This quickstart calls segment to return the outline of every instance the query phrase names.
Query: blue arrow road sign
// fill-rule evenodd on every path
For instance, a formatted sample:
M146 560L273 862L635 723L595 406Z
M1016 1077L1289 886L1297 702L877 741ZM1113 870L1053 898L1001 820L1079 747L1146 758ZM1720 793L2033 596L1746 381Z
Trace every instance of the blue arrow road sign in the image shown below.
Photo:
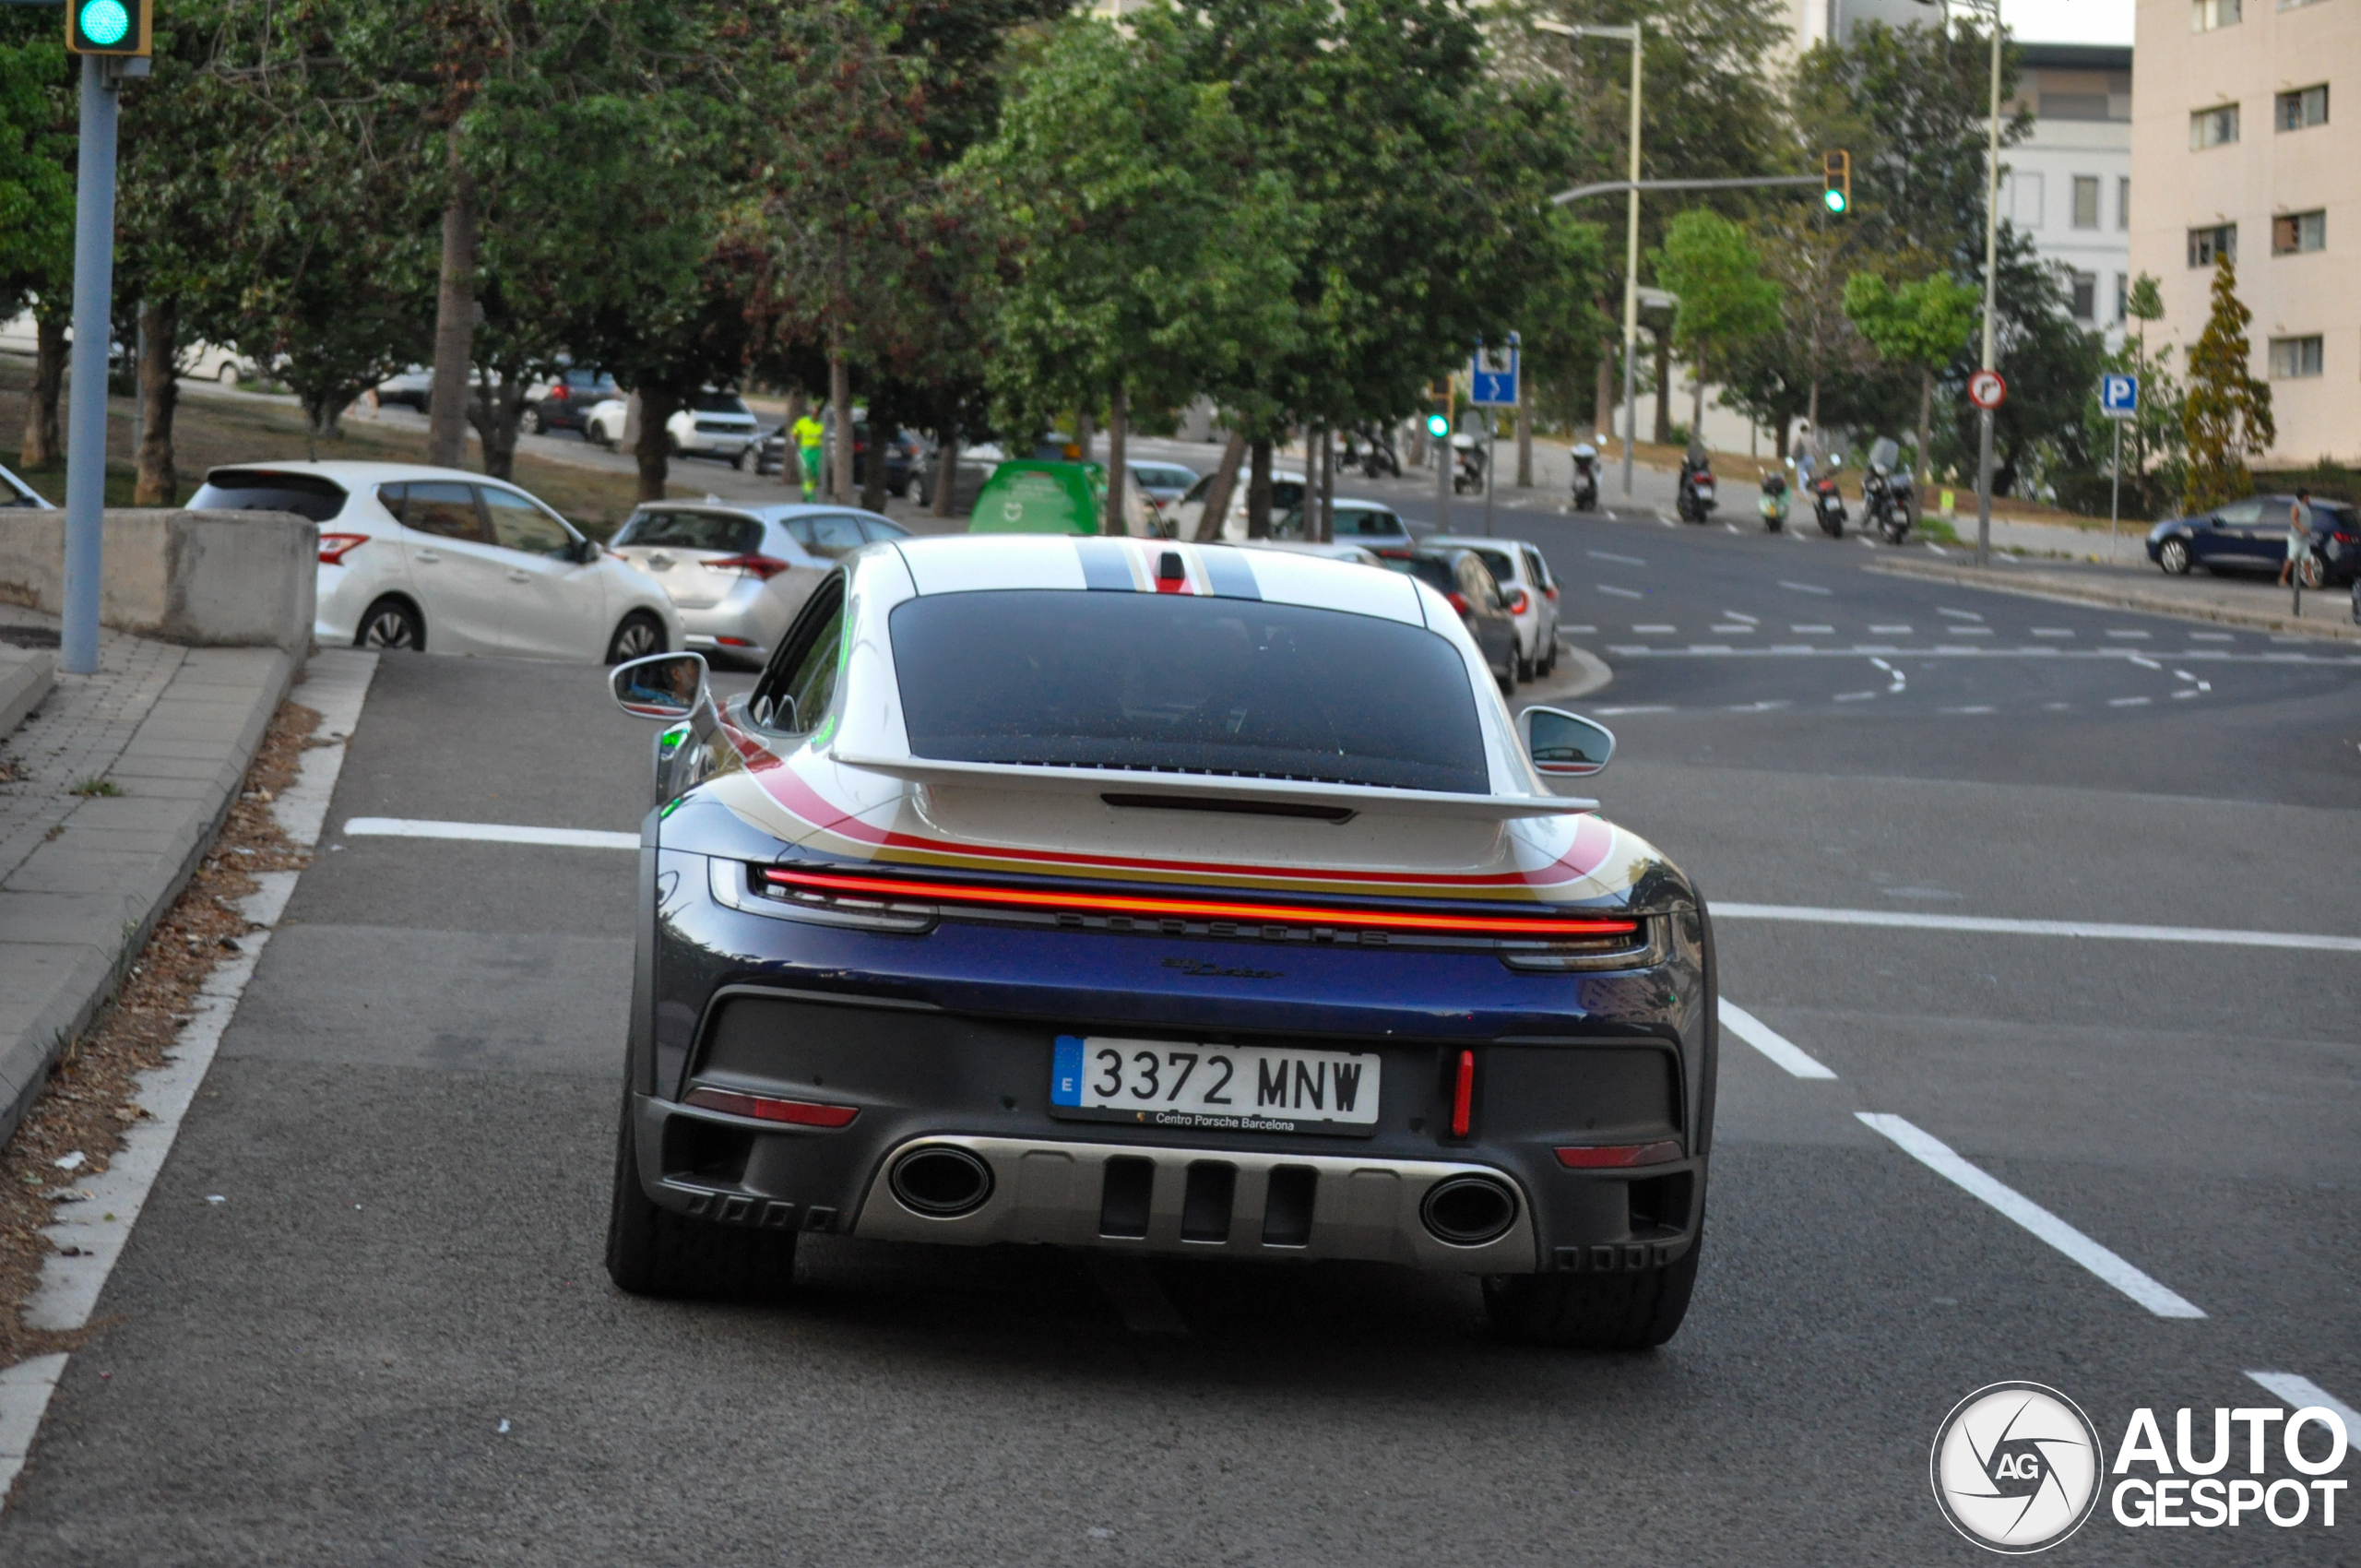
M1479 346L1475 352L1470 370L1471 403L1480 407L1516 407L1519 403L1520 356L1518 337L1512 333L1505 346Z
M2110 374L2102 376L2100 394L2103 411L2108 418L2122 419L2135 417L2138 407L2139 381L2135 375Z

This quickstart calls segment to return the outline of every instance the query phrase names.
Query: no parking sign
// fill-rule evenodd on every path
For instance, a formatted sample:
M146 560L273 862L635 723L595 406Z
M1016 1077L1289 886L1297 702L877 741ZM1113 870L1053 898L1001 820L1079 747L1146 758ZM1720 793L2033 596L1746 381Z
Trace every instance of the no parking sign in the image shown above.
M1982 369L1971 375L1967 385L1967 394L1972 404L1981 410L1988 411L1999 407L2006 398L2006 383L1997 371Z

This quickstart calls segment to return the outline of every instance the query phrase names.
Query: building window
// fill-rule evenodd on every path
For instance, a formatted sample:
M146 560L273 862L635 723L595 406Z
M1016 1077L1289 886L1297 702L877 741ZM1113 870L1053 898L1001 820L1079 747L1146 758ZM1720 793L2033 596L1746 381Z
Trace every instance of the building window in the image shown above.
M2121 231L2128 231L2130 215L2130 180L2129 176L2120 176L2118 182L2118 228Z
M2213 267L2219 258L2225 258L2235 264L2236 257L2236 227L2234 223L2189 230L2188 235L2188 265L2193 268Z
M2094 319L2098 277L2094 274L2078 272L2071 275L2070 285L2071 314L2077 321L2089 322Z
M2270 374L2275 379L2315 377L2323 374L2323 339L2319 334L2307 337L2272 339L2269 344Z
M2239 110L2236 103L2193 113L2190 118L2190 148L2200 150L2239 141Z
M2046 183L2044 174L2036 172L2012 172L2011 182L2011 213L2012 221L2021 229L2038 230L2044 226L2044 209L2046 203Z
M2201 32L2236 24L2241 20L2241 0L2192 0L2192 31Z
M2281 131L2293 131L2326 124L2329 117L2329 88L2325 83L2308 88L2278 94L2276 100L2276 126Z
M2272 220L2272 255L2280 255L2318 251L2325 248L2325 210L2308 212L2279 215Z
M2119 327L2128 320L2128 304L2129 277L2123 273L2116 273L2115 279L2113 322Z
M2073 176L2071 224L2075 229L2094 230L2100 226L2100 182L2097 176Z

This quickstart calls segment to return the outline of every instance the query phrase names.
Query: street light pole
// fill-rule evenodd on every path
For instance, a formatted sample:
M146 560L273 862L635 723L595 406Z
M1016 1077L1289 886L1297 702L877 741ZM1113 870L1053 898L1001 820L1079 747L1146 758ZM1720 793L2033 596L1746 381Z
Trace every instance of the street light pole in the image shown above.
M1995 369L1995 327L1997 277L1997 202L2000 124L2001 29L1999 0L1988 0L1991 27L1989 133L1987 153L1987 215L1985 255L1985 292L1981 338L1981 367L1987 371ZM1988 408L1979 410L1978 507L1976 565L1986 567L1989 564L1994 433L1994 410Z
M1629 137L1629 176L1631 184L1627 206L1627 257L1623 315L1623 382L1625 411L1622 459L1622 491L1627 499L1633 494L1636 430L1636 369L1640 195L1642 136L1643 34L1639 21L1626 26L1570 25L1545 19L1535 19L1535 29L1571 37L1598 37L1627 41L1631 45L1631 120Z
M67 673L87 674L97 671L99 624L101 604L101 552L107 423L107 372L112 333L111 308L119 77L115 61L87 53L80 56L81 74L73 316L60 668Z

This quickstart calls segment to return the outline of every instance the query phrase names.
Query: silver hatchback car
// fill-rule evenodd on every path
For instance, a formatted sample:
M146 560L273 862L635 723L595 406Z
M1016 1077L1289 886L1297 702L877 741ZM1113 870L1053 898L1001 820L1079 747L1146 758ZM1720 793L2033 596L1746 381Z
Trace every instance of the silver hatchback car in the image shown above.
M724 659L758 664L765 660L812 591L842 558L867 543L909 537L906 529L876 514L836 505L792 504L766 505L665 503L645 503L620 528L608 548L661 585L681 617L688 647Z

